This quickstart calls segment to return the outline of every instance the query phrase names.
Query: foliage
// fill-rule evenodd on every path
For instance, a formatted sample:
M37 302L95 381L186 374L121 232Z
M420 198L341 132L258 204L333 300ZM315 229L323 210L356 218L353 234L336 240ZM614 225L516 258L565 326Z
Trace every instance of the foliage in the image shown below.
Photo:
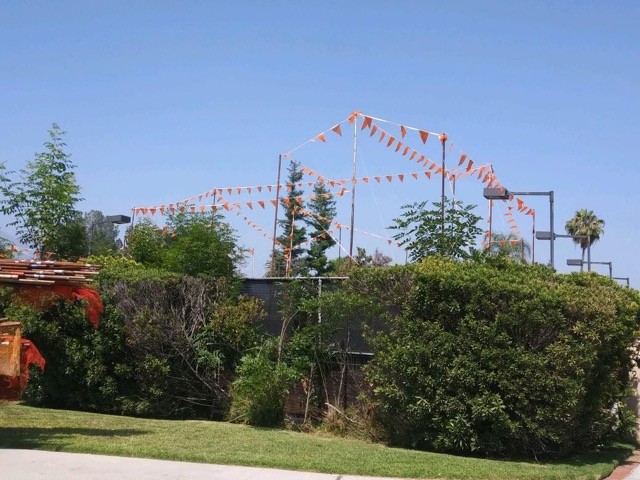
M491 242L488 250L491 254L498 255L502 255L510 258L520 263L526 264L531 256L531 247L528 242L512 233L503 233L493 232L491 236Z
M88 255L88 243L87 232L81 211L76 211L72 219L58 228L57 235L57 241L56 252L58 258L70 261L76 261Z
M162 268L164 261L164 254L167 248L168 236L160 229L149 218L144 218L133 227L128 227L126 235L127 254L135 261L150 267Z
M485 258L485 262L458 262L432 257L418 266L401 316L390 317L391 330L372 335L375 356L367 370L368 380L372 383L382 422L392 443L416 448L463 453L557 455L593 447L610 441L622 423L611 409L620 404L627 392L634 340L637 330L640 302L637 292L619 287L607 278L582 274L556 275L547 267L519 265L503 258Z
M406 248L412 261L419 261L431 255L438 255L460 259L470 258L477 236L483 232L477 225L481 218L473 213L475 205L465 205L464 202L447 199L445 215L444 235L442 231L442 203L433 202L433 209L427 210L427 201L419 202L402 206L403 212L401 217L394 219L395 224L390 229L399 231L394 237L400 244Z
M85 317L83 305L78 302L55 301L50 309L38 310L26 305L8 289L0 290L0 313L22 321L26 337L34 341L47 361L45 373L34 372L23 397L32 404L125 414L182 417L222 418L226 415L230 402L229 388L236 368L245 352L260 344L260 337L253 323L263 314L258 299L239 297L236 283L230 279L205 280L182 276L158 269L151 269L124 257L93 257L90 261L105 262L97 282L105 307L99 327L94 330Z
M303 214L304 204L301 200L303 192L297 185L302 179L299 162L293 161L289 164L286 188L288 193L280 202L284 212L284 219L277 221L283 233L277 238L279 245L272 260L273 264L272 276L298 276L307 274L306 262L304 258L305 250L302 245L306 239L306 228L304 227L305 215Z
M205 278L233 277L237 266L243 258L236 246L237 239L233 230L228 224L222 222L223 217L217 213L180 213L169 216L167 226L161 230L150 219L144 219L133 227L128 229L127 238L127 251L131 258L142 264L182 274Z
M285 415L284 408L286 397L295 379L295 374L294 370L275 359L276 348L274 342L268 342L256 353L251 353L244 356L237 370L237 377L233 383L232 394L232 405L230 413L230 419L251 425L266 427L279 426L283 424Z
M87 246L88 254L103 256L116 254L122 245L118 238L118 227L112 223L108 221L102 212L97 210L92 210L84 214L84 223L87 235Z
M61 233L63 228L76 220L75 204L80 200L80 190L73 171L75 166L64 149L67 145L62 141L65 133L54 123L49 131L50 140L44 143L45 151L37 153L34 160L27 163L25 168L19 171L17 180L11 178L16 172L6 170L5 166L0 163L0 191L2 198L0 202L0 212L6 215L11 215L15 218L9 225L15 226L18 237L24 244L43 252L59 253L60 245L66 239L61 239L60 235L68 235L69 232Z
M582 250L582 259L584 262L584 256L588 246L596 243L604 232L605 221L597 217L592 210L583 209L576 211L575 216L565 223L565 228L568 234L573 235L586 235L590 238L581 238L573 239L574 243L580 246Z
M327 275L342 276L347 276L352 268L363 267L380 267L389 266L392 261L391 257L387 256L376 248L373 254L369 255L364 247L356 247L356 254L351 262L349 261L349 257L341 257L330 261L327 270Z
M313 240L308 252L307 257L308 266L316 276L322 276L328 272L328 260L325 252L336 243L328 232L336 214L336 203L335 199L323 181L319 180L315 185L313 191L313 195L309 203L309 210L314 214L306 218L307 224L314 229L310 232L310 236Z

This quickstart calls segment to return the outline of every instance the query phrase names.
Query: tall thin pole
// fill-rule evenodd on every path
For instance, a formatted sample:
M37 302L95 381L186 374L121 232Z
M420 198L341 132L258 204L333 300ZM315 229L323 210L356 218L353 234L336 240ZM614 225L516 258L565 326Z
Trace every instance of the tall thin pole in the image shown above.
M489 251L491 249L492 233L493 208L494 204L493 200L489 199L489 230L488 247ZM490 167L491 171L491 175L493 176L494 172L493 166L491 163Z
M550 211L550 230L551 234L550 245L550 260L551 268L554 269L554 243L555 239L554 222L554 191L549 191Z
M445 233L445 204L446 200L445 191L446 161L446 142L447 138L446 134L442 134L440 137L442 145L442 162L441 166L442 170L441 189L441 200L442 204L441 223L442 245L444 245Z
M535 234L536 230L535 225L535 212L534 210L532 217L532 265L536 264L535 263Z
M277 235L277 226L278 212L280 192L281 184L280 186L281 173L282 155L279 155L278 158L277 183L276 190L276 199L274 219L273 237L271 262L270 271L270 276L274 276L275 262L276 237Z
M610 279L613 279L612 272L612 262L609 262L609 275Z
M350 231L349 264L353 263L352 262L353 253L354 231L355 200L356 189L357 163L357 133L358 117L355 112L353 116L354 122L354 131L353 154L353 165L352 188L351 213L350 227Z
M592 271L591 270L591 263L592 265L591 258L591 241L590 236L588 236L587 241L588 241L587 250L587 260L588 272Z

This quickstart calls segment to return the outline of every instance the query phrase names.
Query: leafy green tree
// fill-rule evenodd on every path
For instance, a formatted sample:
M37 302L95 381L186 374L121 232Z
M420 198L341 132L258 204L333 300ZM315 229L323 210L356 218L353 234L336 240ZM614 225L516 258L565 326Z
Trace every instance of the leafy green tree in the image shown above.
M284 219L278 221L283 233L276 238L280 245L276 251L273 261L274 266L272 275L277 276L295 276L307 274L306 262L304 258L305 250L302 244L306 241L305 215L303 214L304 202L300 201L303 192L297 185L302 179L302 173L299 168L300 164L296 161L292 161L288 169L287 188L288 194L280 200L284 211Z
M350 270L356 267L380 267L389 266L392 261L391 257L387 256L376 248L372 255L368 254L365 248L361 247L356 247L356 254L353 258L353 262L350 262L348 256L334 259L329 262L327 270L327 274L338 276L345 276L349 274Z
M219 213L213 212L206 213L181 213L169 217L167 224L169 229L172 233L167 242L167 250L164 256L164 267L168 270L189 275L203 277L229 277L233 275L235 268L242 259L242 255L236 247L237 239L231 227L222 221L223 217Z
M585 252L589 246L597 242L604 231L605 221L597 217L592 210L582 209L577 211L573 217L565 223L565 228L568 234L573 235L588 235L589 238L574 239L573 242L580 246L582 251L582 260L584 261Z
M0 201L0 212L15 218L9 225L14 226L19 239L24 244L43 252L50 252L57 254L59 243L65 240L61 235L66 238L66 233L62 233L62 229L66 224L74 222L77 217L75 205L80 199L80 190L73 171L75 166L64 149L66 145L63 140L65 133L55 123L49 132L50 140L44 143L45 151L36 154L35 159L27 163L26 167L18 172L17 178L11 179L17 172L7 171L5 165L0 165L0 192L3 197Z
M89 253L93 255L98 255L102 256L115 254L119 251L121 244L118 239L118 227L112 223L108 221L102 212L97 210L92 210L84 214L84 222L87 234L87 242Z
M427 209L427 201L413 203L402 206L403 212L401 217L394 219L395 224L390 229L399 231L393 238L406 248L412 261L419 261L430 255L438 255L460 259L465 259L470 257L473 252L476 237L483 232L477 225L481 218L473 213L475 205L465 205L464 202L447 199L445 217L445 235L441 234L442 220L441 213L442 203L433 201L433 209Z
M489 252L498 255L504 255L514 260L524 264L530 259L531 253L531 249L530 244L512 233L500 233L494 232L491 236L491 241L489 247Z
M60 226L56 236L56 245L55 250L57 258L72 261L77 261L82 258L88 256L89 252L88 244L87 231L82 213L80 211L76 211L73 219Z
M168 236L160 229L148 218L144 218L134 226L127 229L126 238L126 252L132 259L144 265L159 268L163 268L164 256L167 246Z
M328 268L328 259L325 252L336 243L328 232L336 213L336 203L335 199L322 180L319 180L314 187L313 194L309 203L309 209L314 215L306 217L306 222L313 229L309 235L313 240L308 252L307 257L308 266L316 275L321 276L327 272Z

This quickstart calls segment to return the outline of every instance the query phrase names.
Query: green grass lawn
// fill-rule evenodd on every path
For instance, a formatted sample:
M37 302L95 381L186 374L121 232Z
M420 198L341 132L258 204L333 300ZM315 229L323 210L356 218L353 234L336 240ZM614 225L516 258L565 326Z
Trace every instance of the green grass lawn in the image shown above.
M125 456L313 471L326 473L449 479L594 479L606 477L620 461L631 453L632 445L622 445L552 463L497 461L391 448L362 441L281 430L260 429L220 422L155 420L28 407L15 403L0 403L0 447L48 450Z

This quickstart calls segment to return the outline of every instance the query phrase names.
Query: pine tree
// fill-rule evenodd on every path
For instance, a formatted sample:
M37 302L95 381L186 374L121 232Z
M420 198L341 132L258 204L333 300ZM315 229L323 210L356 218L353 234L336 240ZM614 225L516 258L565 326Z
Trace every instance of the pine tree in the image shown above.
M306 233L303 210L304 204L301 197L303 192L297 184L302 180L302 174L299 169L300 164L296 161L292 161L288 169L288 177L286 187L287 195L281 199L281 205L284 211L284 219L277 221L283 231L277 238L279 245L275 254L273 276L295 276L307 274L306 262L304 258L305 250L302 245L306 239Z
M314 187L313 194L309 203L309 209L314 215L306 217L306 222L313 230L310 234L312 241L311 246L308 252L307 261L308 266L316 275L321 276L327 272L328 268L328 259L325 252L337 242L329 235L328 231L336 214L336 203L335 199L322 180L319 180Z

